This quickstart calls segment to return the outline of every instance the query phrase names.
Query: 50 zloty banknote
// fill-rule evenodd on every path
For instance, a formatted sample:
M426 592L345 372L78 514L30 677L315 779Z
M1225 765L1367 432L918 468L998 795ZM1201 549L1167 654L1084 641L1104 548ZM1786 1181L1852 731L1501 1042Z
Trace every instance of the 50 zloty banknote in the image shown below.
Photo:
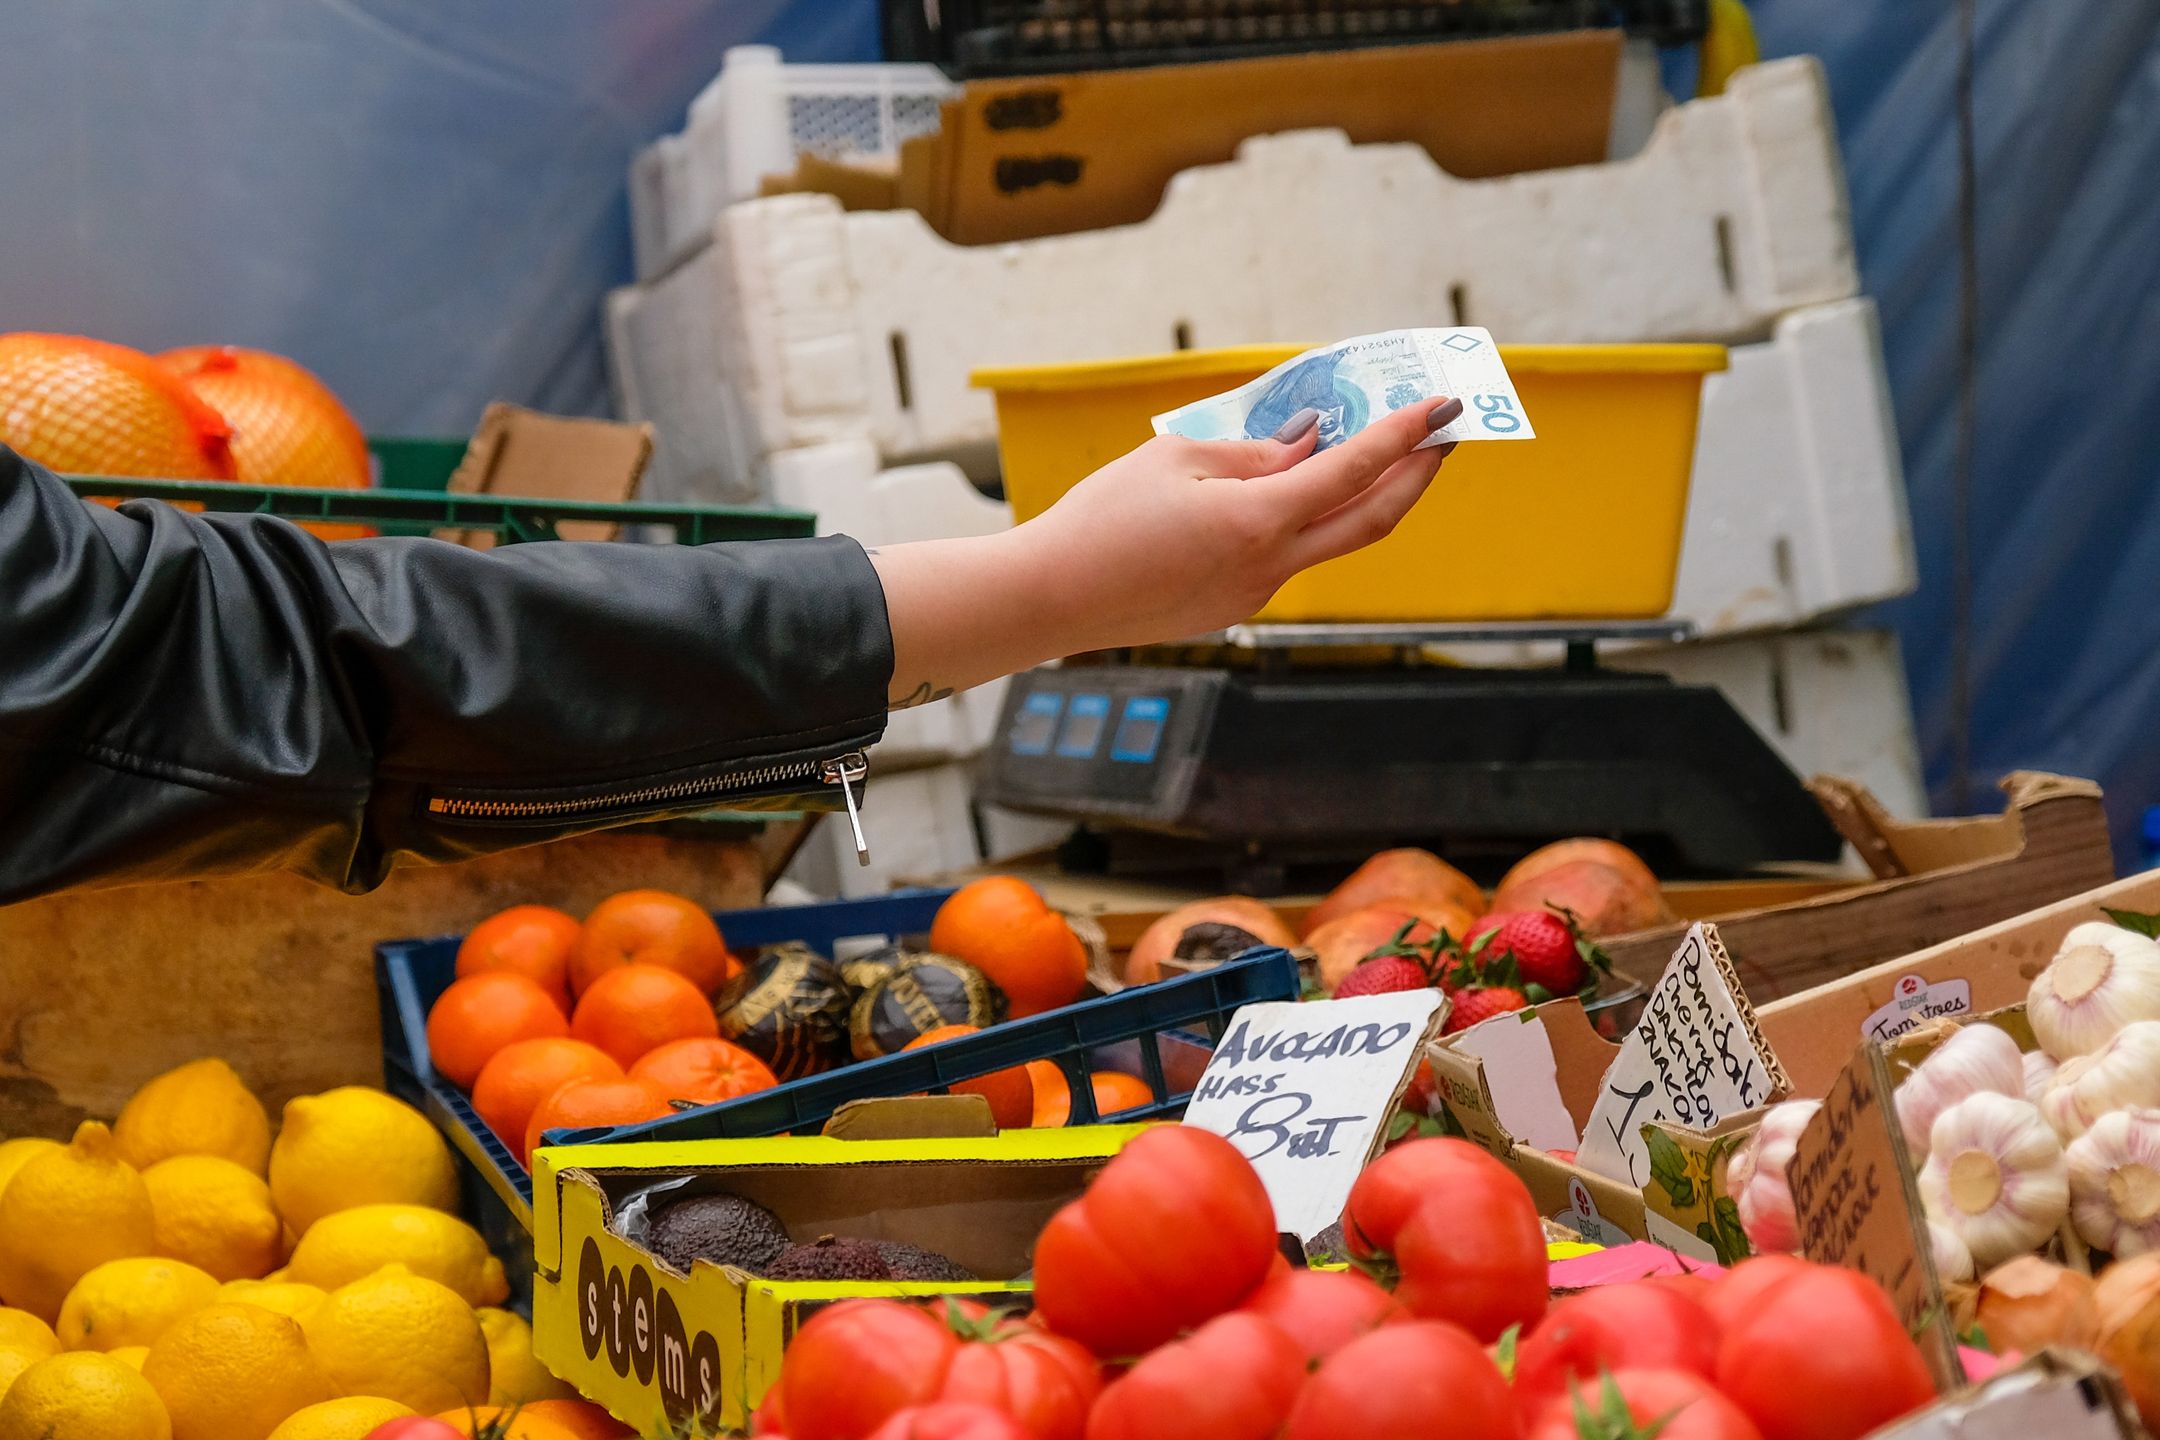
M1480 327L1400 329L1358 337L1303 353L1241 387L1153 417L1154 432L1200 439L1269 438L1293 415L1309 405L1320 412L1318 449L1335 446L1393 410L1441 396L1461 398L1464 414L1423 442L1425 446L1464 440L1528 440L1536 437L1490 335Z

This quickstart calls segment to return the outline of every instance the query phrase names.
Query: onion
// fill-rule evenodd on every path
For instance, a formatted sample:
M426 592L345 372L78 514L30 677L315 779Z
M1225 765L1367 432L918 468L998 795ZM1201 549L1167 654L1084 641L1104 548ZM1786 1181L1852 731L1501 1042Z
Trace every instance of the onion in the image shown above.
M2150 1253L2111 1266L2102 1276L2095 1292L2101 1324L2097 1353L2121 1375L2125 1389L2148 1428L2160 1427L2160 1254Z
M2160 1298L2160 1253L2150 1253L2110 1264L2100 1275L2094 1290L2099 1330L2102 1336L2120 1327Z
M2099 1324L2093 1279L2032 1255L2008 1261L1987 1273L1981 1280L1975 1318L1996 1354L2032 1354L2050 1345L2064 1345L2091 1351L2097 1344Z

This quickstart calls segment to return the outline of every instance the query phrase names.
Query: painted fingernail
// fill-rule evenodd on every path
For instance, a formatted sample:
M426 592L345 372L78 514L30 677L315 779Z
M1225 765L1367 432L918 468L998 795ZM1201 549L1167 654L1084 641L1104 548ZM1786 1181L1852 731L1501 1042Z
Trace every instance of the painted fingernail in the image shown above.
M1287 444L1301 440L1317 423L1320 414L1316 408L1308 407L1299 410L1289 417L1275 434L1274 438L1277 442Z
M1438 457L1443 460L1449 456L1457 447L1460 442L1454 441L1447 441L1436 447L1435 452Z
M1427 419L1428 430L1438 430L1450 424L1463 413L1464 406L1460 398L1451 398L1434 407L1428 414Z

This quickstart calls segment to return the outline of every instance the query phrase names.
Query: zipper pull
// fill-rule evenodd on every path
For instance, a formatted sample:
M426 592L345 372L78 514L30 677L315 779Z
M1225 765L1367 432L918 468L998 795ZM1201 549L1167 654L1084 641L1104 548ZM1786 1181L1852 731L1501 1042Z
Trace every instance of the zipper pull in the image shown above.
M866 780L868 769L867 757L860 752L851 752L824 763L820 773L822 782L829 785L837 784L841 789L860 866L867 867L871 861L853 784Z

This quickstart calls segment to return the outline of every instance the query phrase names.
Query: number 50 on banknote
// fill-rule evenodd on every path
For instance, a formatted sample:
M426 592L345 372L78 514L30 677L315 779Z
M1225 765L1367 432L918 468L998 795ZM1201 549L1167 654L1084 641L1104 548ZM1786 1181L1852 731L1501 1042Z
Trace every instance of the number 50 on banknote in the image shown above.
M1391 411L1439 397L1461 398L1464 414L1423 442L1427 446L1453 441L1535 439L1535 434L1490 334L1480 327L1398 329L1359 337L1304 352L1241 387L1153 417L1155 432L1203 440L1271 437L1295 413L1310 406L1320 412L1319 450L1338 444Z

